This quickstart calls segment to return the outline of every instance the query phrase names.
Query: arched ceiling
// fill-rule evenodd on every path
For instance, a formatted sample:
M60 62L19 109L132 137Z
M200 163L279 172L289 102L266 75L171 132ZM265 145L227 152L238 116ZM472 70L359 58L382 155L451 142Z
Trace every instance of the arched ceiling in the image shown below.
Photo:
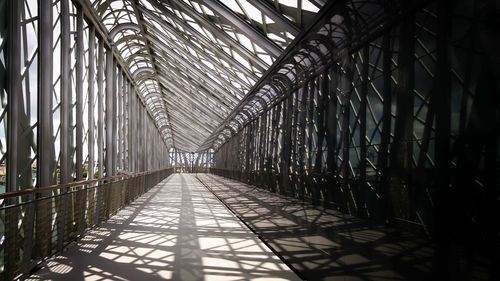
M306 27L321 7L325 4L325 0L144 0L97 0L91 2L95 13L109 33L109 39L115 46L127 65L141 95L166 139L171 140L174 147L186 151L197 151L200 147L240 102L264 73L282 53L300 31Z

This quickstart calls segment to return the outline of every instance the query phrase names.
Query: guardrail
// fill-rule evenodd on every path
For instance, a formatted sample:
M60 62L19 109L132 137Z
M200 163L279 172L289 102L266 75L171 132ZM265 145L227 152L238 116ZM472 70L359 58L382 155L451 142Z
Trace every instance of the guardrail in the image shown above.
M17 192L0 193L0 280L10 280L25 277L39 264L49 257L62 251L65 246L81 237L87 230L106 220L120 209L133 201L153 187L172 173L172 169L165 169L161 170L123 175L38 188L27 189Z

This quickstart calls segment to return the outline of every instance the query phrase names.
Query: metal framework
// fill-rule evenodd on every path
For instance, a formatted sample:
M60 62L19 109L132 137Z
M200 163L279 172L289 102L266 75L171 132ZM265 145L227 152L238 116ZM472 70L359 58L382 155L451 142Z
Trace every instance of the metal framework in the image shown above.
M322 3L305 1L297 3L294 7L282 5L278 0L273 4L263 1L232 0L228 1L171 1L149 0L116 0L114 1L93 1L92 6L96 18L101 21L135 81L148 109L153 115L158 126L172 147L187 152L200 151L199 147L238 104L263 73L264 73L320 8Z
M481 245L492 264L500 262L496 248L487 246L497 244L499 214L500 120L498 39L497 20L498 8L494 1L393 0L178 0L0 0L0 176L4 189L0 196L0 279L12 279L26 273L47 256L61 250L68 243L172 172L211 172L245 181L278 193L362 217L422 232L438 241L435 265L439 280L449 279L439 268L461 263L465 257L447 257L450 247L466 254L474 250L472 245Z
M2 191L8 194L84 180L94 181L88 185L80 185L81 192L73 193L74 189L62 188L20 196L8 196L1 200L0 223L2 231L0 242L1 262L1 278L8 279L31 268L35 259L44 257L62 248L78 231L68 226L74 224L84 228L83 220L90 219L90 210L80 213L93 202L104 205L96 209L96 213L109 207L105 194L82 190L107 183L110 177L121 175L168 168L169 149L173 146L169 129L164 123L167 118L148 108L151 102L144 93L154 92L154 85L133 80L130 67L125 64L105 27L97 22L91 4L84 1L31 1L1 0L0 5L0 93L2 101L0 119L0 159Z
M498 30L489 26L495 15L486 11L493 7L480 1L465 2L431 1L370 1L346 0L327 2L316 22L304 35L299 44L290 46L286 55L282 56L199 149L214 148L214 173L247 182L269 190L355 215L433 236L437 245L433 267L438 279L448 279L460 270L458 263L471 267L474 262L470 252L481 251L494 265L499 260L497 235L499 231L499 169L500 157L498 79L498 56L492 51L499 47L498 42L478 39L497 37Z
M0 223L2 236L0 240L0 279L9 279L27 272L41 259L61 249L87 227L94 225L135 196L123 195L119 186L129 194L139 194L170 172L167 168L172 167L178 172L207 171L213 162L213 151L209 148L196 152L206 139L240 102L255 83L324 4L319 1L300 1L293 6L275 2L238 0L224 1L96 0L0 0L0 161L3 192L0 203ZM137 186L129 187L135 181Z

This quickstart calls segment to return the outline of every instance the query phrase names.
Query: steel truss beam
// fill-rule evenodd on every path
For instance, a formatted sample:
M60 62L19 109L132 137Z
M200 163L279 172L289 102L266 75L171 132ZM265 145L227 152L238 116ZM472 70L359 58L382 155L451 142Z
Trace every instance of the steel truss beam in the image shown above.
M176 6L185 13L200 23L206 28L212 32L213 32L217 39L222 41L233 49L246 59L252 62L254 66L260 68L260 70L264 71L270 66L263 61L254 54L253 53L227 34L214 24L203 17L189 7L181 1L176 2ZM188 24L181 18L177 17L177 15L171 12L167 9L157 0L151 0L150 3L164 14L167 15L183 28L190 29Z
M206 5L226 19L235 24L235 27L249 38L255 43L271 54L275 57L279 57L284 50L267 37L246 22L238 16L231 10L223 4L216 0L202 0ZM280 21L280 23L284 23L284 21Z

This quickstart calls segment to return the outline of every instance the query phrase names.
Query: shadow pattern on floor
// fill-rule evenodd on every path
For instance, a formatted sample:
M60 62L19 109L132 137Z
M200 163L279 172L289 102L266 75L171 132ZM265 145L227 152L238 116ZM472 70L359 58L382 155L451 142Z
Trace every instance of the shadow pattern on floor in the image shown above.
M432 242L423 237L372 224L337 211L317 207L292 198L282 196L233 180L210 174L199 174L198 178L222 201L256 232L297 271L308 280L357 280L362 281L403 280L430 280L432 258L434 253Z
M269 248L228 210L219 200L196 180L192 174L174 174L162 182L104 223L88 232L80 241L69 246L65 252L47 261L40 270L31 276L28 280L216 280L300 280L297 276L271 252Z

